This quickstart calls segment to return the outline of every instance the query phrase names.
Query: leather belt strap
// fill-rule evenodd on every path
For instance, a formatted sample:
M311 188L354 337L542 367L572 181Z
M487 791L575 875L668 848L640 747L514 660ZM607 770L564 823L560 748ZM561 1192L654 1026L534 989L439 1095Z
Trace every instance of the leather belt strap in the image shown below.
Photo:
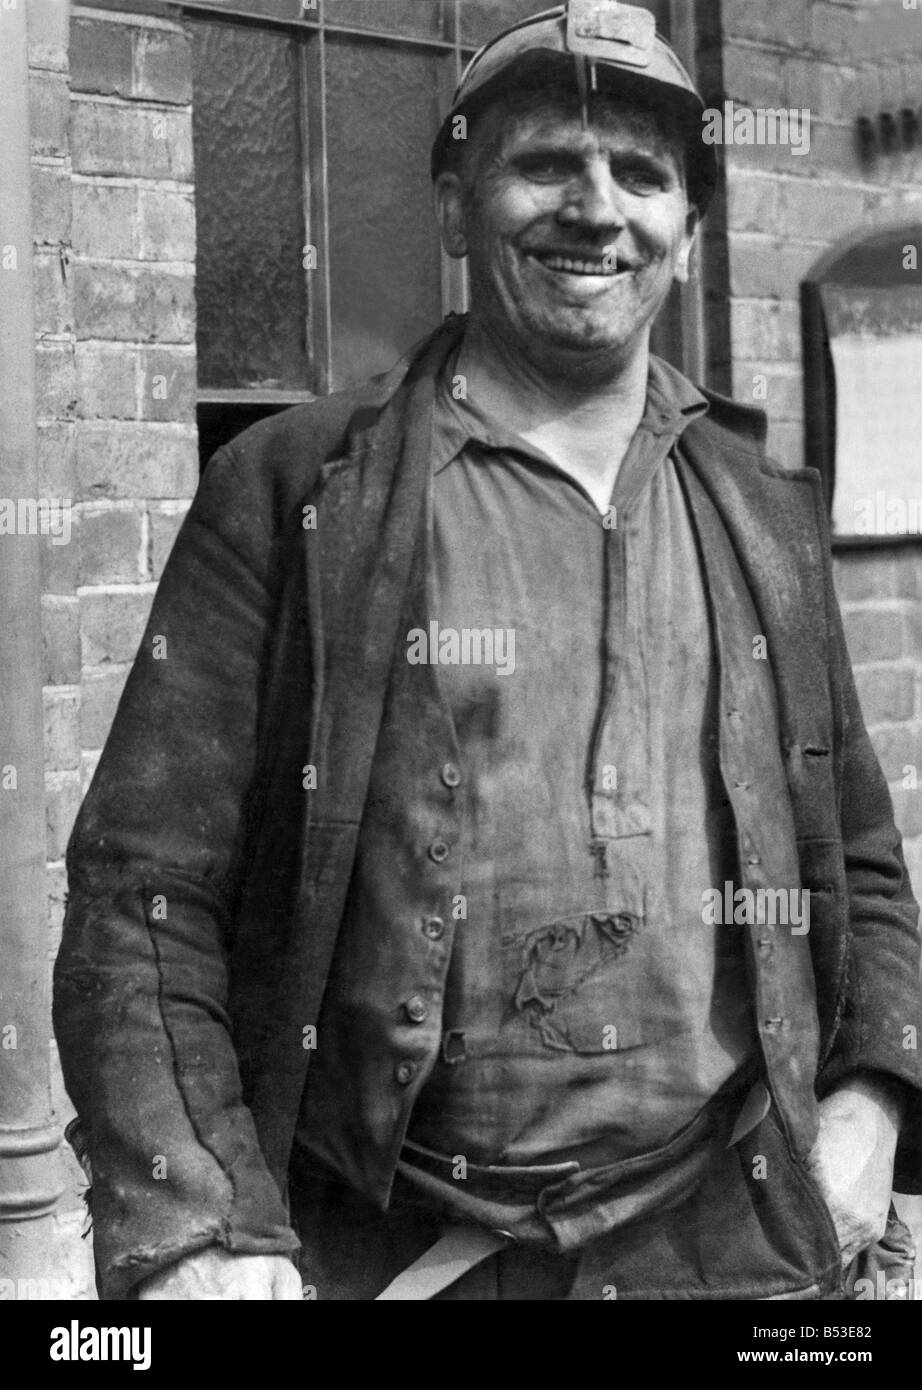
M506 1234L473 1225L459 1225L447 1229L436 1243L396 1278L377 1296L375 1300L429 1300L493 1254L509 1245L511 1239Z
M756 1081L745 1099L726 1147L732 1147L755 1128L766 1116L771 1108L772 1100L771 1094L763 1081Z
M376 1300L429 1300L488 1258L514 1241L510 1234L474 1224L448 1226L437 1242L400 1274L377 1296ZM749 1091L741 1108L727 1146L732 1146L759 1124L771 1106L771 1096L765 1084L758 1080ZM540 1172L542 1184L548 1183L548 1169ZM414 1155L418 1159L424 1151L417 1151Z

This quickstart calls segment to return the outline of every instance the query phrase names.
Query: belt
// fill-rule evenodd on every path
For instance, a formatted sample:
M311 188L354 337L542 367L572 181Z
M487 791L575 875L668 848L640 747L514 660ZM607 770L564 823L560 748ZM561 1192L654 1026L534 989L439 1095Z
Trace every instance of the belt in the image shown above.
M467 1161L464 1168L463 1187L468 1194L483 1201L504 1204L532 1205L546 1189L580 1172L591 1171L574 1158L561 1163L523 1166L497 1165L478 1165ZM734 1145L765 1117L771 1105L770 1093L761 1079L744 1091L736 1078L731 1087L713 1098L686 1129L690 1137L696 1130L699 1136L711 1121L712 1125L722 1117L728 1133L727 1147ZM453 1188L458 1188L457 1161L405 1139L401 1155L403 1172L408 1168L428 1174ZM611 1169L618 1167L626 1174L643 1162L644 1156L610 1165ZM735 1122L729 1131L729 1117L734 1115ZM591 1165L598 1170L603 1166L596 1164Z
M398 1276L377 1296L375 1301L414 1300L429 1300L495 1253L508 1245L511 1239L507 1233L490 1231L485 1228L471 1225L448 1228L434 1245Z
M579 1161L573 1160L559 1164L518 1166L484 1166L466 1162L463 1182L465 1191L485 1201L504 1203L533 1204L546 1188L580 1171ZM457 1184L456 1161L405 1140L401 1156L409 1166L427 1173L447 1183Z
M473 1220L468 1224L447 1226L439 1240L377 1296L383 1300L429 1300L472 1269L518 1239L512 1232L475 1223L479 1203L506 1204L511 1217L514 1203L540 1205L553 1227L562 1251L568 1247L568 1234L575 1244L581 1224L567 1219L567 1205L574 1213L580 1204L578 1191L562 1202L560 1215L555 1221L548 1197L553 1201L555 1184L565 1183L580 1171L579 1164L574 1161L562 1164L507 1168L467 1165L463 1186ZM768 1089L760 1080L747 1092L731 1129L725 1118L720 1143L732 1147L763 1119L771 1104ZM444 1184L455 1177L453 1160L406 1142L403 1170L410 1166ZM598 1200L607 1179L606 1169L583 1175L589 1187L589 1205ZM675 1194L669 1194L674 1202L681 1194L681 1186L691 1186L697 1180L693 1166ZM630 1215L635 1219L656 1202L649 1199L636 1204ZM689 1127L689 1139L706 1116L703 1112L698 1123ZM591 1193L597 1179L602 1181L601 1190ZM482 1206L482 1218L487 1218L489 1206ZM622 1167L630 1169L631 1160ZM722 1097L725 1107L729 1097Z

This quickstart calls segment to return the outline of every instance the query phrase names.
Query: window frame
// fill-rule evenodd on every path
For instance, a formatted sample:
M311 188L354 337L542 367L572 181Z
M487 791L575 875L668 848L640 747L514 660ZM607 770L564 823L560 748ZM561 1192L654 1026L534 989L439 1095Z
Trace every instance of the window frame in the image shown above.
M275 410L328 395L333 389L333 342L328 163L327 55L326 44L328 34L354 42L418 49L443 59L438 68L440 106L447 111L465 63L475 50L460 45L460 0L452 0L454 40L333 23L326 19L325 0L317 0L318 10L298 19L269 16L212 0L184 0L175 7L186 17L286 33L297 41L300 125L303 152L302 193L304 243L317 249L317 269L305 270L306 294L305 338L311 379L303 389L218 388L202 386L197 393L200 406L250 406ZM467 304L467 264L450 257L441 249L441 313L463 312Z
M883 283L853 270L853 258L886 236L898 241L918 239L922 225L918 218L910 217L858 228L828 249L808 272L800 284L800 306L804 404L804 442L806 462L820 473L827 515L831 521L836 482L837 428L837 384L829 331L822 299L822 286L843 283L857 289ZM922 537L917 533L890 535L835 532L830 530L831 549L835 553L922 546Z

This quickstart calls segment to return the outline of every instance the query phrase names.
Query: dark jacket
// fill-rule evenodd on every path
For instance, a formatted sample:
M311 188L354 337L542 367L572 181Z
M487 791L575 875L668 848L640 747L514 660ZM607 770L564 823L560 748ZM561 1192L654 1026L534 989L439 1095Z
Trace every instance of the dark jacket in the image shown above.
M135 1282L196 1248L216 1243L243 1253L294 1249L282 1194L309 1058L303 1029L316 1022L347 891L401 611L423 513L434 380L464 325L452 317L410 360L367 387L288 411L249 430L212 459L161 580L152 615L68 851L70 897L55 975L55 1024L67 1088L77 1110L92 1162L96 1259L102 1295L120 1298ZM803 886L812 889L809 953L787 936L767 966L752 943L754 1005L770 1081L794 1153L802 1157L817 1134L815 1099L856 1069L886 1072L912 1087L913 1103L898 1153L898 1183L905 1191L922 1191L922 1069L908 1029L921 1029L917 918L886 786L861 718L833 590L825 514L817 473L776 469L764 458L765 417L709 392L710 412L687 428L680 446L709 502L695 517L700 528L725 527L750 589L771 657ZM307 766L318 768L317 789L304 789ZM707 572L713 597L723 576Z

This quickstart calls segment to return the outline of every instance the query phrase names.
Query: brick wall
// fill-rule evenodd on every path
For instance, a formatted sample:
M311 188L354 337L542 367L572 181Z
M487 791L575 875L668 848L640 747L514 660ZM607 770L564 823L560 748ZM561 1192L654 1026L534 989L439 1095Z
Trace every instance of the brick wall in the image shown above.
M902 59L872 58L859 36L859 22L878 8L873 0L774 0L771 5L742 0L721 0L720 7L702 4L703 84L709 100L726 97L748 106L809 108L811 115L811 149L801 157L780 146L734 146L726 149L726 194L721 197L709 248L711 287L711 368L718 383L742 401L755 401L769 413L769 450L780 463L794 467L804 464L803 403L799 298L800 282L825 253L847 236L922 215L922 159L914 152L863 162L856 138L857 117L917 103L922 86L922 14L894 5L906 26ZM922 764L922 550L921 545L836 553L836 580L863 710L890 785L916 891L922 891ZM922 1198L907 1206L922 1244ZM764 376L768 396L762 400L755 380Z
M198 481L195 417L194 274L195 233L192 177L191 74L187 38L174 22L77 7L71 16L69 51L35 46L31 58L33 165L40 461L42 494L73 499L71 544L44 543L43 613L47 812L52 954L57 950L65 892L64 853L73 820L109 728L167 553ZM70 1184L61 1212L61 1271L90 1296L89 1243L77 1239L83 1223L79 1173L66 1150ZM53 1057L53 1092L57 1119L64 1124L71 1113Z

